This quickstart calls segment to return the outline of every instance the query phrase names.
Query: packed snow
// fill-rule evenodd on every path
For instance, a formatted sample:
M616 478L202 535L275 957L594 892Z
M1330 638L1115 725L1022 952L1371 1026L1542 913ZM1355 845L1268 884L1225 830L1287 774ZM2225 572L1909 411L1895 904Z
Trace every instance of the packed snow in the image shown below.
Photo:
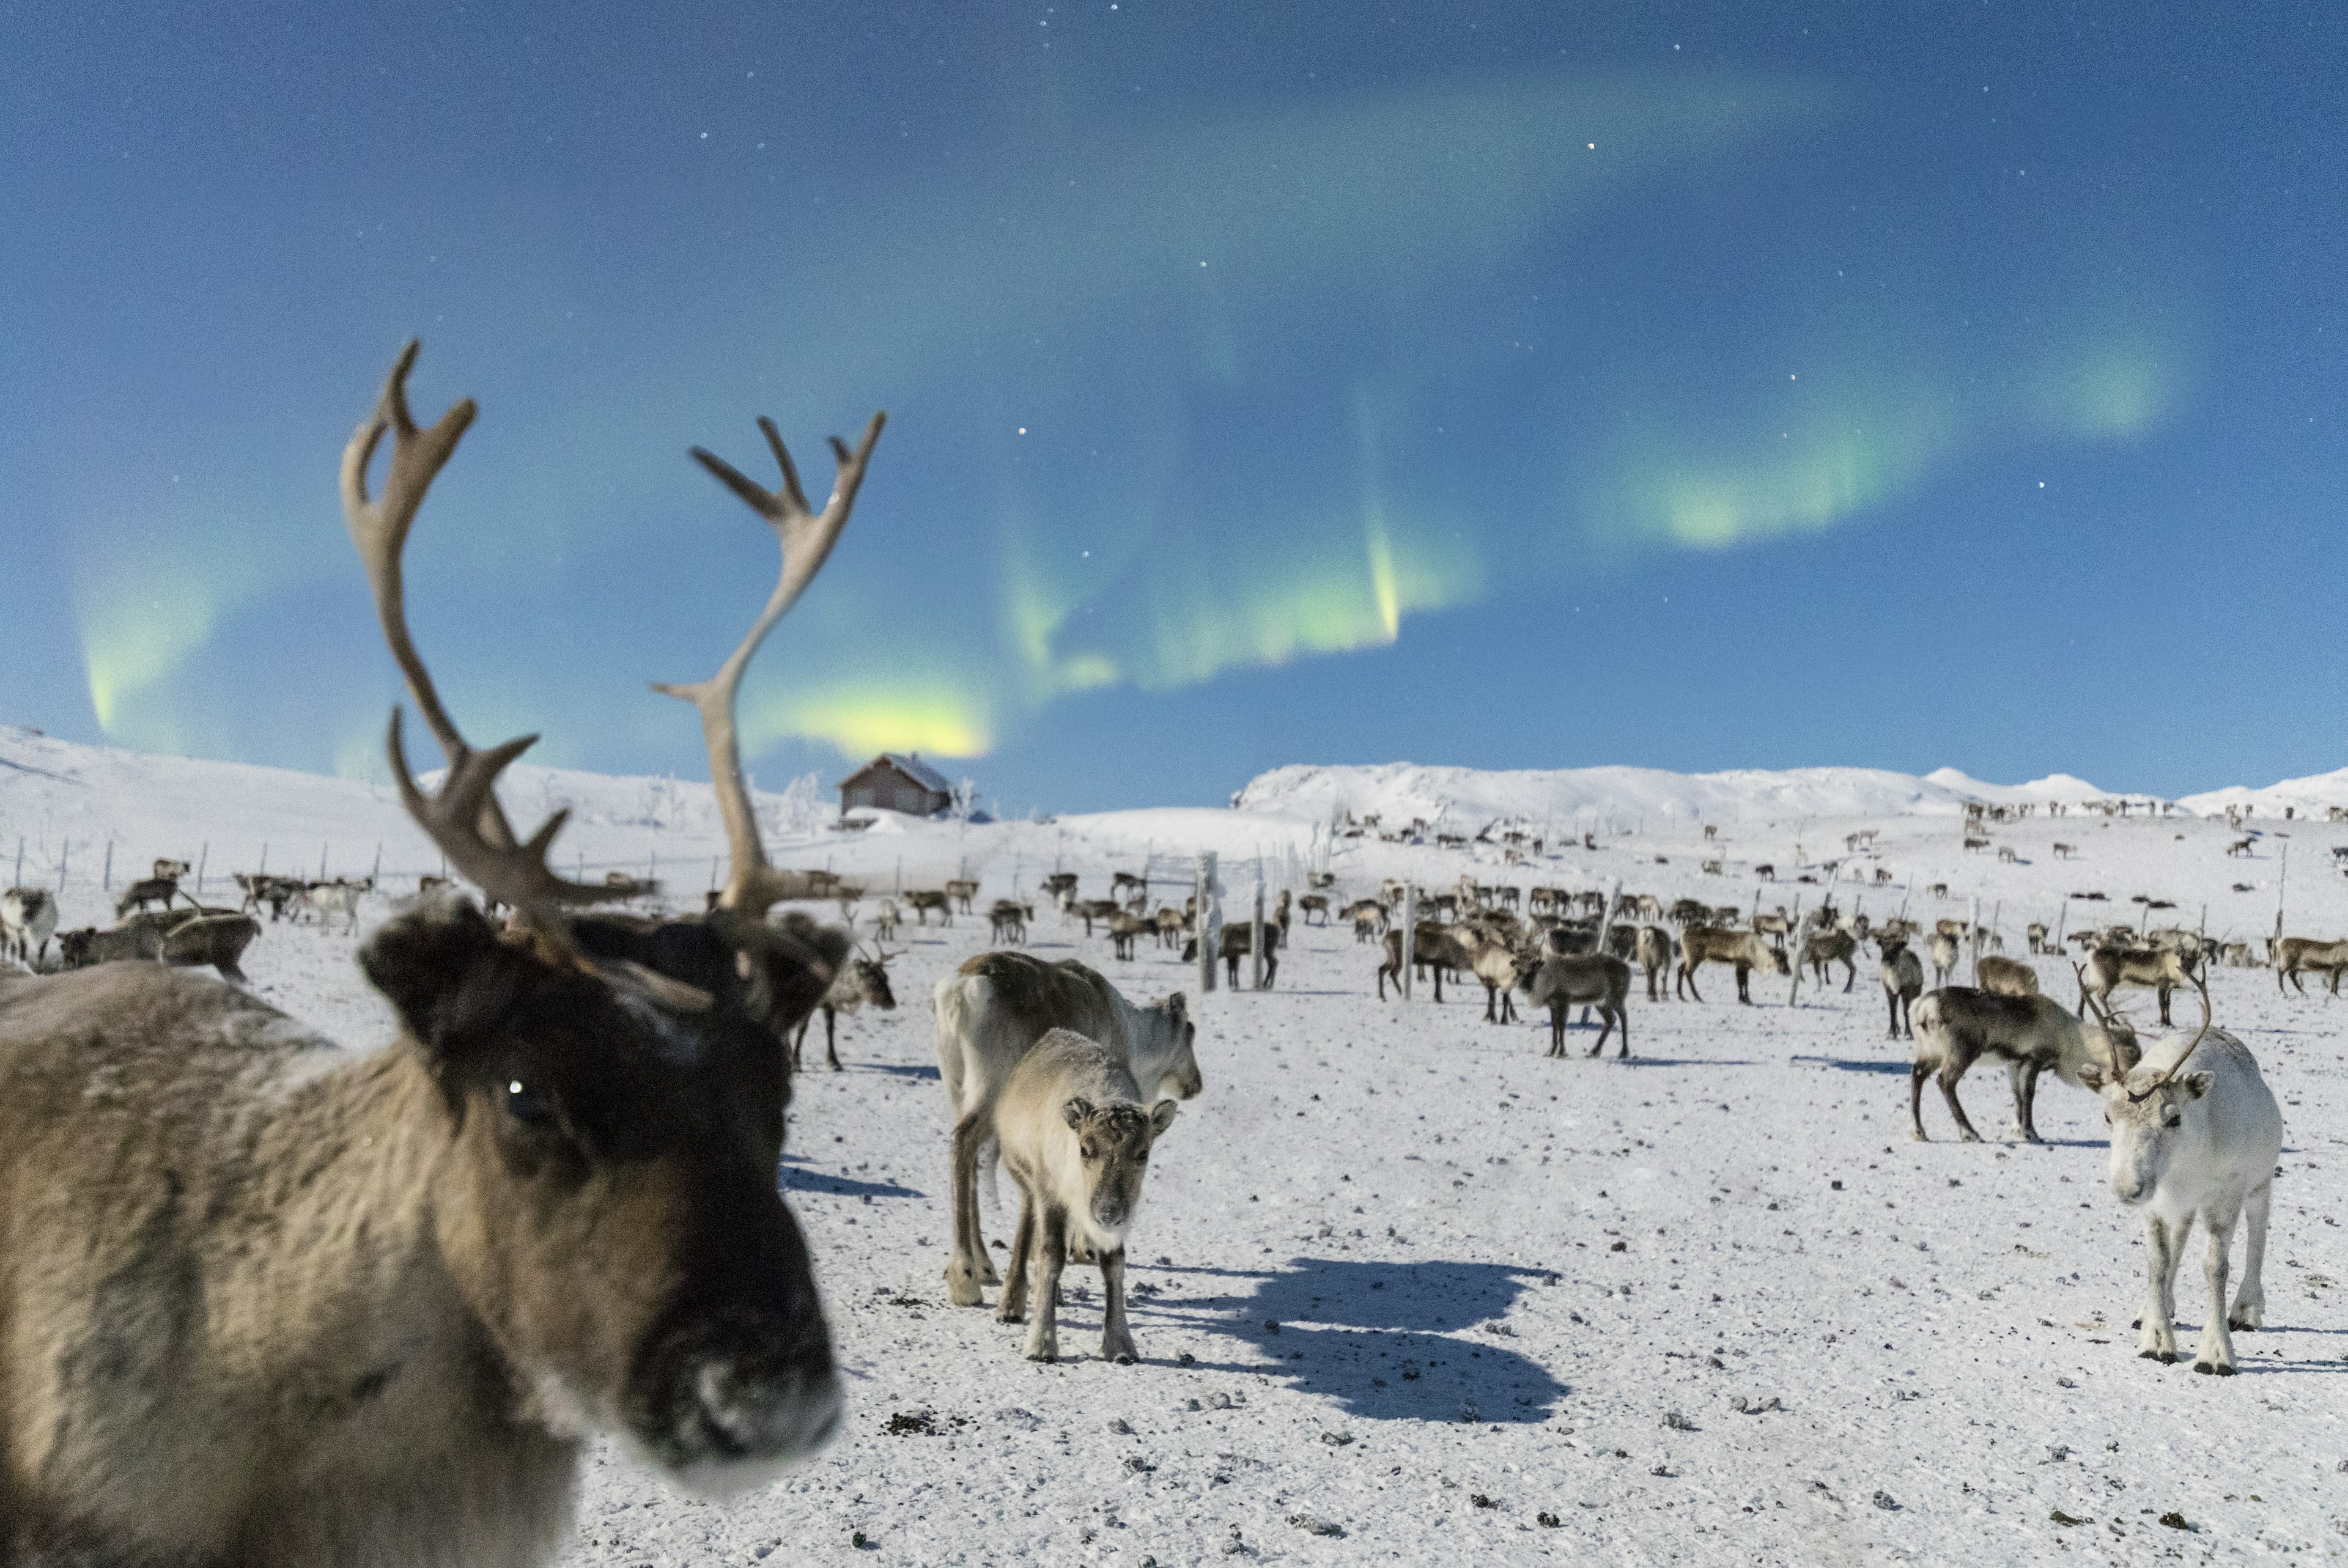
M1032 950L1094 964L1138 1000L1181 988L1194 998L1206 1087L1159 1143L1132 1245L1137 1367L1097 1361L1097 1276L1072 1267L1059 1365L1024 1362L1016 1329L945 1302L946 1129L927 998L938 979L988 945L983 917L904 929L895 1010L841 1020L842 1071L800 1075L783 1183L817 1255L852 1406L840 1439L767 1490L722 1506L681 1497L617 1446L595 1450L565 1563L1328 1562L1916 1563L2348 1557L2347 1094L2333 1001L2278 994L2271 970L2212 968L2216 1017L2255 1051L2287 1119L2266 1278L2270 1328L2236 1337L2244 1376L2221 1380L2135 1356L2142 1225L2109 1195L2098 1102L2048 1077L2037 1101L2044 1147L2007 1143L2004 1075L1984 1066L1962 1088L1987 1144L1961 1144L1929 1090L1925 1144L1907 1137L1907 1047L1888 1040L1870 955L1850 992L1756 977L1750 1008L1715 970L1702 1003L1632 999L1632 1056L1547 1058L1547 1019L1488 1025L1479 987L1377 1000L1374 953L1344 927L1295 926L1273 989L1200 993L1196 968L1146 942L1130 963L1045 910ZM1249 785L1239 811L1152 810L1002 825L911 822L845 835L763 795L777 862L861 880L860 924L891 890L978 876L980 909L1065 867L1099 897L1112 870L1150 868L1155 900L1180 904L1198 849L1218 852L1228 916L1325 864L1340 905L1391 876L1622 889L1725 905L1968 917L1974 904L2020 958L2024 923L2173 922L2234 938L2348 935L2347 826L2259 810L2242 831L2208 816L2070 812L1989 825L1990 848L1967 852L1960 814L1972 781L1835 769L1689 777L1621 768L1528 775L1397 769L1282 769ZM158 856L204 860L210 897L254 863L363 875L382 856L376 921L437 862L382 786L99 751L0 729L0 870L24 837L21 880L63 886L66 925L108 922L112 890ZM662 876L675 907L695 907L722 844L705 785L517 770L507 804L525 827L553 804L577 808L557 859ZM259 994L363 1050L392 1033L338 930L270 924L245 960ZM1448 824L1554 823L1541 856L1331 835L1342 810ZM2180 1339L2199 1329L2205 1299L2195 1245L2178 1281ZM2060 777L2033 802L2112 797ZM2041 958L2045 990L2075 995L2065 959Z

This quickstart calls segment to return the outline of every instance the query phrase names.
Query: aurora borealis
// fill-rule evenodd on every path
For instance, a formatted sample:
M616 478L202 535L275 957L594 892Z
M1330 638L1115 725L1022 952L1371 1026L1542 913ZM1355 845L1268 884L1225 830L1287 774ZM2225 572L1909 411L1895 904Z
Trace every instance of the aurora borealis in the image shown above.
M0 720L136 746L366 774L395 690L334 505L335 463L403 337L420 334L419 406L478 396L482 415L427 506L411 548L417 632L463 723L481 736L542 729L546 761L618 771L701 773L693 730L644 686L712 669L764 597L769 538L683 456L700 443L767 479L752 415L774 415L814 486L829 477L820 438L891 411L853 527L745 686L745 739L764 778L902 748L949 759L1011 809L1217 800L1259 768L1296 760L1722 768L1840 762L2020 778L2057 769L2163 794L2348 764L2289 669L2330 677L2343 481L2340 60L2348 24L2312 4L2220 17L2127 7L1158 5L1040 5L291 8L232 16L141 5L0 10L7 333L0 337L0 636L10 670Z

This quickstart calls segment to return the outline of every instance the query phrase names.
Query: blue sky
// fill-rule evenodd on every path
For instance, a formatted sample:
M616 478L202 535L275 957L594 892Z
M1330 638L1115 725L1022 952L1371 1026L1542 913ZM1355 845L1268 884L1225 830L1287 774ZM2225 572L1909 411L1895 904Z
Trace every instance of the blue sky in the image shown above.
M403 339L421 335L420 407L474 395L482 411L409 546L417 635L475 740L541 729L546 762L705 775L691 714L644 684L706 675L756 611L772 575L770 536L685 456L699 443L766 477L754 415L773 415L815 478L826 436L892 414L850 533L745 687L745 723L761 781L915 747L1013 809L1219 801L1260 768L1296 760L1715 768L1847 763L2014 779L2058 769L2164 794L2340 767L2343 441L2343 16L2336 6L1100 4L191 8L0 5L0 275L8 280L0 354L0 720L144 748L366 774L396 689L335 504L335 461Z

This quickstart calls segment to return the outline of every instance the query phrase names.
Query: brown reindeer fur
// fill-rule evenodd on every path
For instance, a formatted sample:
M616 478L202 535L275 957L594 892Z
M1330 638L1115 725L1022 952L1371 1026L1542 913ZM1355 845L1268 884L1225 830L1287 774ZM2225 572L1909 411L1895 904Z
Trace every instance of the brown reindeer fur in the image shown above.
M838 948L681 922L646 933L582 920L582 944L710 992L705 1011L673 1012L616 966L592 976L497 933L469 904L404 915L369 940L361 962L403 1019L399 1039L374 1053L345 1052L246 993L188 971L133 962L0 985L0 1563L261 1567L396 1562L524 1564L548 1560L564 1537L580 1451L590 1430L615 1430L688 1485L721 1486L822 1440L838 1415L837 1380L805 1248L773 1182L788 1091L775 1027L819 994Z

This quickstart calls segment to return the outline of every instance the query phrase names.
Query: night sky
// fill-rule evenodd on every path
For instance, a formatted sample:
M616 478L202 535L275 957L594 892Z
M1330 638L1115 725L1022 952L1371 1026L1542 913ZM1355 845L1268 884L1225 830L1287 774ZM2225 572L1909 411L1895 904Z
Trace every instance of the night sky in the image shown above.
M338 455L406 337L425 340L413 390L425 417L471 394L482 413L426 506L409 550L413 624L458 717L478 743L542 729L535 761L705 777L693 715L645 687L714 671L773 580L772 536L685 456L697 443L771 480L754 415L775 416L817 489L831 472L822 438L891 413L850 531L745 687L747 747L761 784L915 748L1010 811L1211 802L1282 762L1959 768L2009 783L2055 770L2160 794L2342 767L2348 223L2348 14L2340 5L1089 4L1035 6L858 2L823 5L0 6L0 719L72 738L380 777L382 723L397 690L335 499Z

